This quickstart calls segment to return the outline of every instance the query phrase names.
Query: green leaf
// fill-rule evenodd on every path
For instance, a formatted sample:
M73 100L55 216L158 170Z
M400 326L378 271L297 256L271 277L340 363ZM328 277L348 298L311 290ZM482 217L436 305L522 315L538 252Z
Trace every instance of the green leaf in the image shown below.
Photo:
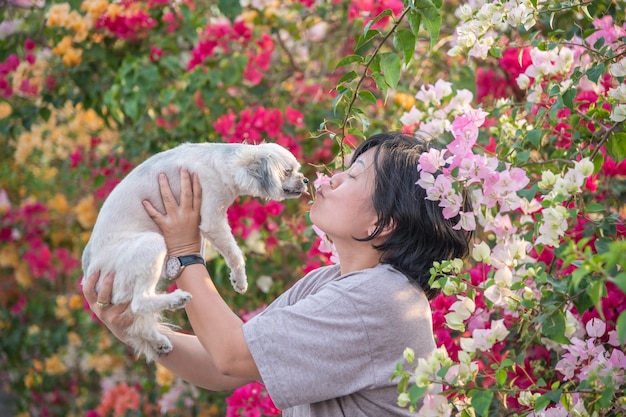
M607 150L610 156L614 159L620 161L626 158L626 132L618 132L620 133L615 133L610 136L607 142Z
M564 104L567 108L571 109L575 108L573 103L577 93L577 90L574 88L569 88L563 95L563 100Z
M242 7L239 1L225 0L218 0L218 8L229 20L234 21L236 17L240 15L242 11Z
M366 90L362 90L358 92L358 97L363 100L370 104L376 104L376 98L374 94L370 91Z
M419 399L428 391L428 387L420 387L414 384L415 385L412 385L409 391L409 397L410 399L412 404L416 404Z
M601 299L607 295L606 286L605 281L597 280L592 283L587 291L587 293L601 316L603 318L601 302Z
M541 410L548 406L551 402L550 398L545 395L543 395L536 400L534 410L537 411Z
M613 281L616 285L622 292L626 293L626 272L622 271L613 278Z
M376 83L378 89L382 92L385 97L387 96L388 87L383 76L379 73L375 72L371 74L371 76L374 80Z
M504 369L498 369L500 370L496 371L496 380L499 386L503 386L506 384L508 372Z
M421 22L421 15L417 10L413 9L411 9L407 15L407 18L413 34L417 37L419 30Z
M542 333L550 339L559 343L568 343L569 340L564 336L566 327L566 323L564 314L561 310L556 310L550 314L546 317L544 322L542 326Z
M362 35L358 38L354 49L357 50L362 46L381 33L377 30L368 30L367 32Z
M595 203L593 203L588 204L585 208L585 212L590 213L596 213L605 211L605 206L602 204L593 202Z
M415 6L416 9L422 14L424 26L429 33L430 37L430 49L434 47L438 40L441 27L442 19L438 8L429 0L417 0Z
M603 75L605 71L604 64L601 62L594 64L590 69L586 71L586 75L588 79L594 83L597 83L599 78Z
M620 315L617 320L616 325L619 342L623 347L626 342L626 311L622 311Z
M391 88L395 88L398 83L400 78L401 62L399 57L396 53L388 52L380 55L380 63L384 78L386 82Z
M395 33L394 38L394 47L403 52L404 58L404 63L408 64L411 60L415 51L416 40L416 36L410 31L406 29L400 29Z
M475 391L470 391L471 399L470 401L472 406L475 410L478 416L487 416L489 413L489 409L494 395L493 391Z
M354 62L362 63L363 61L363 57L359 55L348 55L340 60L335 67L335 69L337 69L344 66Z
M358 74L354 71L350 71L342 76L338 81L337 84L339 85L343 84L348 83L358 77Z

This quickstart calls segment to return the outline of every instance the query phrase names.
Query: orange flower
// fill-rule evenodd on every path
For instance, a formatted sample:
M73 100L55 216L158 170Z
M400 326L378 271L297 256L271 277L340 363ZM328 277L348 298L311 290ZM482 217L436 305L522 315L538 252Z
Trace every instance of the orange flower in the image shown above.
M97 213L95 201L94 197L91 195L81 199L76 206L75 211L78 221L82 227L86 228L91 228L95 223L97 217Z
M75 66L80 64L82 59L82 49L70 48L69 48L65 54L62 59L63 63L67 66Z
M113 417L118 417L126 415L127 411L135 411L139 409L140 403L140 397L136 388L130 387L125 382L113 387L104 393L100 405L95 409L99 416L107 416L113 410Z
M70 12L70 5L67 3L62 3L60 4L56 4L51 6L46 16L47 17L46 26L51 27L64 26L67 20L67 18Z
M48 203L48 207L52 210L58 212L62 214L67 212L68 207L68 203L66 198L63 194L59 193L57 193Z

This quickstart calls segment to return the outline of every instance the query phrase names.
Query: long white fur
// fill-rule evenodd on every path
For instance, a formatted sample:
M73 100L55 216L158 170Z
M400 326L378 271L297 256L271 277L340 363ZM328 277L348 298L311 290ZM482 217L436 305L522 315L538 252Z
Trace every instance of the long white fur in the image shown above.
M244 257L233 235L227 220L227 210L237 196L246 195L276 200L298 196L305 191L307 181L299 171L300 165L290 152L277 144L267 143L256 145L244 144L188 143L152 156L134 169L115 187L102 206L90 239L84 250L82 260L84 277L98 271L104 276L111 271L115 273L112 304L129 302L134 322L128 330L128 341L139 354L144 354L148 362L172 350L172 343L160 331L164 325L161 316L161 311L181 309L191 298L191 294L178 289L170 293L157 293L158 281L163 278L167 247L158 227L145 211L141 201L148 199L159 211L164 212L157 179L160 173L166 173L175 198L180 197L180 171L183 166L191 173L198 173L202 189L201 233L224 258L231 271L231 281L236 291L243 292L247 289Z

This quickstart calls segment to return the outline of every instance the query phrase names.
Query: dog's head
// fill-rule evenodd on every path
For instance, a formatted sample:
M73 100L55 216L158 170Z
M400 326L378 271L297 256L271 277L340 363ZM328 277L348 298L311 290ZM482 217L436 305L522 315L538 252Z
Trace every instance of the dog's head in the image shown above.
M287 198L294 198L300 196L307 188L308 181L300 171L300 165L293 154L280 145L272 143L264 143L257 145L243 145L239 152L240 162L235 179L236 183L245 193L253 196L275 200L281 200Z

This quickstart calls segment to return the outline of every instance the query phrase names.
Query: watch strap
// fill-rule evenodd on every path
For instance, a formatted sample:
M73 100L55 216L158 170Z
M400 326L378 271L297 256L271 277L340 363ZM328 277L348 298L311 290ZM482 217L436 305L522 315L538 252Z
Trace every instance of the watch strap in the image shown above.
M205 264L206 262L204 258L201 255L197 254L193 254L191 255L187 255L177 256L180 262L182 267L194 264Z

